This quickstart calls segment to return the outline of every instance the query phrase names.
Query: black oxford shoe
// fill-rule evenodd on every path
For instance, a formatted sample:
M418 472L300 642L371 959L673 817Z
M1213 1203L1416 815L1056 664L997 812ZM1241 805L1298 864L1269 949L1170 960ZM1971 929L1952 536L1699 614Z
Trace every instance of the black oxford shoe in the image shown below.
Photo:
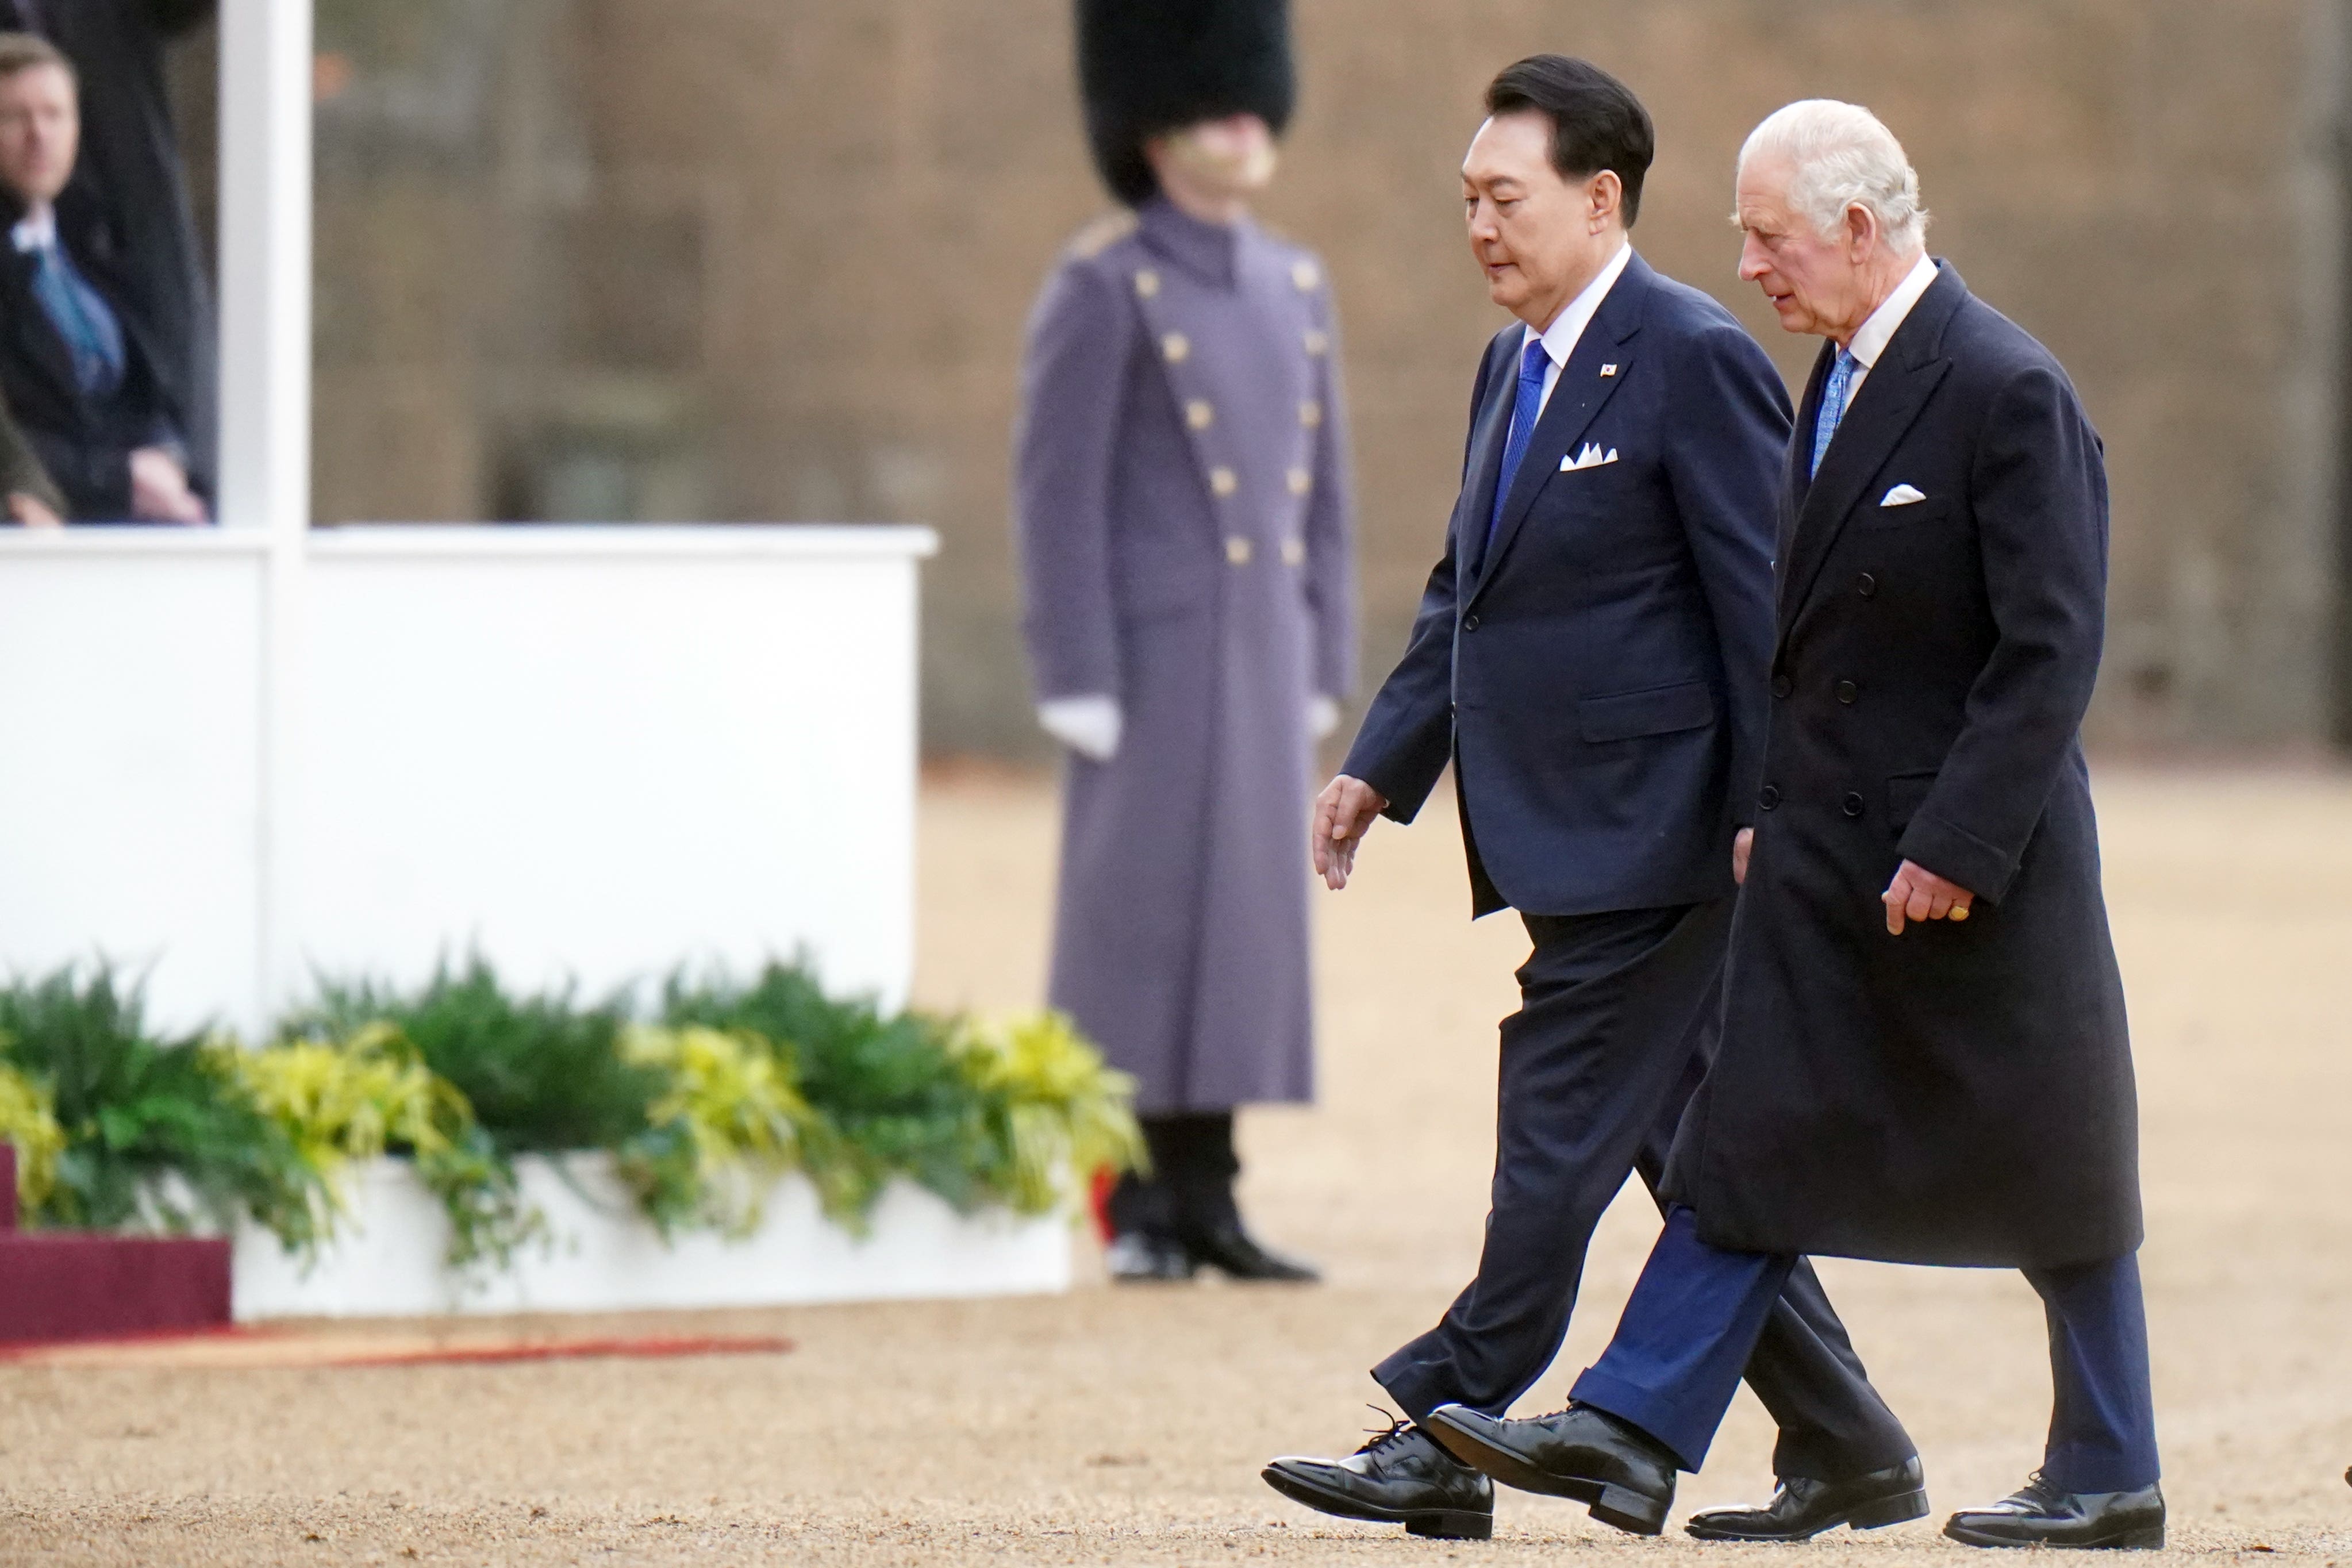
M1685 1522L1686 1532L1698 1540L1794 1543L1842 1525L1857 1530L1882 1528L1924 1517L1929 1510L1922 1465L1916 1456L1901 1465L1840 1480L1827 1481L1794 1477L1782 1478L1772 1501L1760 1507L1736 1507L1701 1510Z
M1122 1284L1175 1282L1191 1279L1194 1272L1194 1260L1183 1246L1172 1238L1133 1230L1114 1237L1105 1250L1105 1265L1112 1281Z
M1972 1546L2154 1550L2164 1546L2166 1510L2158 1485L2128 1491L2096 1493L2065 1493L2036 1472L2022 1489L2000 1502L1954 1514L1945 1525L1945 1536Z
M1675 1491L1677 1466L1673 1456L1639 1430L1599 1410L1579 1405L1536 1418L1501 1420L1454 1404L1433 1410L1427 1425L1431 1435L1460 1459L1512 1488L1587 1502L1592 1518L1632 1534L1655 1536L1661 1532Z
M1339 1517L1402 1524L1412 1534L1447 1539L1486 1540L1492 1536L1494 1491L1486 1476L1456 1461L1418 1426L1391 1419L1390 1426L1349 1458L1337 1460L1301 1457L1277 1458L1262 1469L1262 1478L1276 1491L1312 1509Z
M1232 1279L1251 1282L1316 1283L1320 1281L1319 1270L1304 1261L1287 1258L1265 1248L1237 1225L1223 1225L1186 1234L1183 1245L1194 1265L1213 1268Z

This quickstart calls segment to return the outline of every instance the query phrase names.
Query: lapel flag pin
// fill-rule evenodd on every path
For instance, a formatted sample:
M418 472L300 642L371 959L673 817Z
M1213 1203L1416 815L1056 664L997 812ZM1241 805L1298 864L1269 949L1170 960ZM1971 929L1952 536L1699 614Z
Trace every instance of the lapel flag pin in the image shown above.
M1615 363L1602 364L1600 374L1603 378L1613 377L1617 373L1618 367Z

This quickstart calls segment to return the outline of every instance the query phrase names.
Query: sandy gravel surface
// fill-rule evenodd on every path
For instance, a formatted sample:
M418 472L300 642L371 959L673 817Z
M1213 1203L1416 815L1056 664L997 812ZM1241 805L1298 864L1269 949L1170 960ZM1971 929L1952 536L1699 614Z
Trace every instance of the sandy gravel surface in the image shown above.
M1312 1112L1261 1112L1246 1124L1248 1205L1270 1237L1324 1259L1333 1283L1317 1290L1084 1288L1063 1299L607 1319L598 1332L789 1334L794 1353L676 1361L300 1370L0 1368L0 1564L697 1563L1559 1563L1736 1557L1743 1549L1619 1538L1566 1503L1505 1493L1495 1542L1439 1544L1318 1517L1267 1492L1255 1472L1269 1454L1351 1447L1376 1391L1361 1369L1437 1313L1473 1261L1491 1147L1492 1032L1525 942L1499 921L1471 928L1452 825L1438 812L1412 830L1378 829L1355 889L1318 901L1325 1101ZM2110 884L2140 1060L2151 1237L2146 1257L2176 1552L2352 1565L2352 782L2326 776L2241 778L2107 772L2101 778ZM2037 1305L2013 1276L1832 1264L1824 1271L1874 1373L1923 1445L1937 1503L1948 1507L2009 1490L2036 1458L2048 1394ZM936 781L926 795L921 995L935 1005L1027 1005L1040 991L1052 839L1051 790L1034 779L961 774ZM1550 1406L1607 1335L1655 1226L1644 1204L1625 1200L1603 1227L1570 1346L1526 1407ZM1761 1492L1770 1433L1744 1394L1706 1473L1685 1485L1683 1509ZM1925 1523L1806 1548L1807 1560L1965 1562Z

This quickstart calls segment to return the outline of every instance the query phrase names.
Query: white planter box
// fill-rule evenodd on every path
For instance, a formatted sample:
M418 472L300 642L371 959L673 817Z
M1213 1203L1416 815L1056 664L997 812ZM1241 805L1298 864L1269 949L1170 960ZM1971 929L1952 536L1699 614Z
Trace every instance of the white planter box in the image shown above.
M304 1316L344 1317L713 1308L874 1300L1060 1292L1072 1283L1072 1236L1066 1214L1028 1219L997 1210L964 1217L926 1190L900 1181L885 1191L866 1238L856 1238L822 1217L813 1186L798 1174L785 1178L769 1195L760 1230L740 1242L696 1232L666 1246L615 1178L610 1157L600 1152L518 1159L523 1196L547 1215L552 1245L525 1247L506 1271L487 1266L455 1274L443 1264L450 1230L440 1205L404 1161L378 1160L351 1173L350 1209L336 1239L308 1269L268 1232L247 1226L235 1239L234 1315L239 1321Z

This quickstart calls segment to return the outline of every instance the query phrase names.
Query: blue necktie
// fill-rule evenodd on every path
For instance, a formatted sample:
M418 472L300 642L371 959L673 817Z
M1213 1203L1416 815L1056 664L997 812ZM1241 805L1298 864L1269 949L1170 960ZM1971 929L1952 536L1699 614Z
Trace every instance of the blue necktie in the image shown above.
M1846 411L1852 378L1857 368L1857 362L1848 350L1840 349L1832 371L1825 382L1816 421L1809 477L1816 476L1836 430Z
M1513 416L1490 514L1487 542L1490 546L1516 476L1530 444L1533 427L1540 411L1545 376L1550 362L1540 338L1530 338L1526 345L1519 372Z
M79 275L60 244L53 240L36 248L33 290L68 349L77 384L85 395L106 397L120 388L126 371L126 352L121 322L100 295Z

